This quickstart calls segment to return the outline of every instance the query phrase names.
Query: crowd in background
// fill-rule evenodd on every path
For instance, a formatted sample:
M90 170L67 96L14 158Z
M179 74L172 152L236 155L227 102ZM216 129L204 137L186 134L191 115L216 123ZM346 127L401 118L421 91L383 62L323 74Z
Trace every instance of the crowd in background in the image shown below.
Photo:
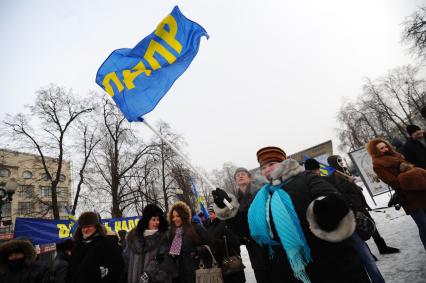
M103 226L97 213L84 211L78 219L78 225L72 239L56 244L57 255L52 263L44 265L37 261L35 249L29 239L13 239L0 245L0 282L15 283L64 283L105 282L140 283L158 282L171 283L198 283L196 271L204 266L222 268L223 282L245 283L244 267L240 262L240 246L245 244L256 279L258 283L275 282L351 282L356 283L385 281L366 242L371 236L381 254L398 253L400 249L388 246L377 230L361 188L344 165L341 157L335 155L328 158L328 164L336 170L330 176L321 176L319 163L314 159L307 159L302 166L296 161L287 157L285 151L279 147L269 146L259 150L256 155L264 181L261 188L255 186L252 180L251 172L244 168L237 168L234 177L237 187L232 193L218 188L212 192L214 205L208 208L209 217L201 219L182 201L175 202L167 213L155 204L147 205L137 226L127 234L123 231L114 234ZM365 146L372 158L374 170L379 178L395 190L397 201L414 220L419 230L420 238L426 250L426 144L424 132L416 125L408 125L407 130L409 137L406 143L395 150L388 141L378 138L372 140ZM237 261L229 268L231 259Z

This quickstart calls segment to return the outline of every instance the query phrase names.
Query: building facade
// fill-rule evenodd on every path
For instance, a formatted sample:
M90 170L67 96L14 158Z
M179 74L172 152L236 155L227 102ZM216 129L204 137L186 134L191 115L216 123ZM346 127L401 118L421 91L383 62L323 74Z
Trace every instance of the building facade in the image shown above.
M13 196L12 202L3 202L0 226L0 234L8 234L12 232L16 217L42 218L47 219L53 219L51 182L46 174L40 157L37 155L2 149L0 149L0 187L4 187L11 178L14 178L18 186ZM57 186L57 200L61 219L67 219L67 215L65 207L71 207L71 175L70 162L64 161L62 165L60 180ZM52 158L46 157L46 163L50 174L56 174L56 160Z

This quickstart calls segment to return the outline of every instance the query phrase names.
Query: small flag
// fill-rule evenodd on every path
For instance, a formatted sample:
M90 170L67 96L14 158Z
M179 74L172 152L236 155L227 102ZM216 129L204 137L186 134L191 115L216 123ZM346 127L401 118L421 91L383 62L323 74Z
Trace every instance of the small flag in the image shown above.
M71 235L73 234L77 226L77 220L76 218L71 212L67 206L65 206L65 209L69 220L70 220L69 224L70 234Z
M199 203L201 210L203 213L206 219L209 219L209 215L203 203L201 196L199 196L195 185L191 177L189 177L189 179L191 183L192 191L194 194L196 198L198 203Z
M154 32L143 39L132 49L126 48L118 49L112 52L99 69L96 76L96 83L104 89L113 99L128 121L139 121L143 120L142 116L154 109L156 105L188 67L198 52L201 36L209 37L202 26L188 19L180 12L179 7L175 6L171 13L162 20Z
M318 162L320 166L320 176L330 176L336 169L320 162ZM310 159L311 158L305 155L303 156L304 160Z

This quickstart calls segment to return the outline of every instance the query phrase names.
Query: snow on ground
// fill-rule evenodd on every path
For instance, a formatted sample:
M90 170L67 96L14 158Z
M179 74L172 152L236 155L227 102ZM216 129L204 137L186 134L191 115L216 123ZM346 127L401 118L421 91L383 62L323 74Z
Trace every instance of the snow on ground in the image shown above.
M401 252L397 254L381 255L372 239L368 240L367 242L371 250L378 258L377 264L387 283L426 283L426 253L420 240L417 227L411 217L407 216L402 209L398 211L393 208L388 208L377 211L371 213L376 222L378 230L381 235L389 246L400 248ZM243 245L241 251L244 263L246 267L245 271L247 283L254 283L256 282L246 249ZM384 194L375 198L378 207L385 206L389 199L389 194ZM367 199L373 209L375 207L368 196Z

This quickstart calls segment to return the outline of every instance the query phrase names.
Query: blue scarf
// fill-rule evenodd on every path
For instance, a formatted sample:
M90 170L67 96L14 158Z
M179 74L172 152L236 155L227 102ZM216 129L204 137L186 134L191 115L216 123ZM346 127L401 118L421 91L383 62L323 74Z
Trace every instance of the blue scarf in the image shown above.
M278 186L274 186L267 184L260 189L252 203L248 211L248 220L251 236L259 245L268 245L270 254L273 257L272 245L280 245L278 242L274 241L270 223L270 206L272 212L273 222L295 277L305 283L310 283L309 278L305 270L305 266L312 261L309 248L300 225L300 223L291 200L287 192L281 189L282 184Z

